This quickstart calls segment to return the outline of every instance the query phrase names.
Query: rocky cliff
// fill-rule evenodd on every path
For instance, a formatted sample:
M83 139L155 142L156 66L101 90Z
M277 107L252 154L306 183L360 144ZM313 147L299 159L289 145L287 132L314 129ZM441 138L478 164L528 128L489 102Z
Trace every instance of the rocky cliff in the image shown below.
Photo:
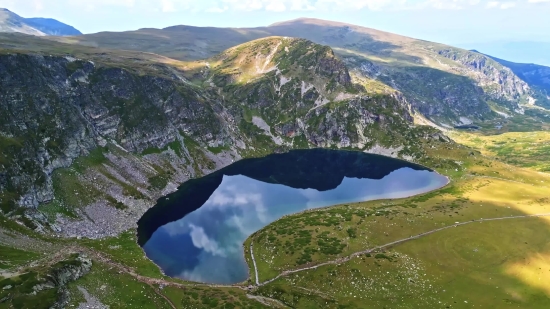
M486 94L489 98L503 102L509 102L512 109L518 109L518 106L523 96L530 96L533 92L527 83L521 79L509 68L503 66L492 59L481 54L457 49L438 50L438 54L463 65L463 67L453 67L453 69L464 75L469 75L484 89Z
M397 93L371 93L362 85L353 82L346 65L327 47L303 40L274 37L260 40L236 47L208 60L183 64L161 63L145 66L135 64L135 58L117 63L46 53L4 52L0 57L0 97L0 200L2 210L35 230L49 228L68 235L83 235L94 237L113 235L134 225L138 218L162 195L173 190L184 180L215 170L241 158L296 148L327 147L350 148L413 159L423 156L417 140L433 138L425 130L413 128L409 104ZM30 212L20 213L18 206L39 208L46 216ZM69 218L87 218L86 223L75 221Z
M53 264L29 269L17 276L1 280L0 283L0 304L6 308L65 308L68 296L67 289L67 284L80 278L85 275L91 270L92 264L91 259L76 253L63 260L58 261Z
M515 63L487 55L484 55L490 58L513 71L516 75L528 84L529 84L534 93L533 94L534 99L529 101L528 104L540 106L546 108L550 108L550 67L534 64Z
M70 166L74 159L87 155L96 148L106 146L108 142L115 143L126 151L140 153L149 148L162 148L182 135L193 136L203 143L216 146L220 143L232 143L231 136L227 131L229 116L220 112L222 108L215 99L210 99L207 93L198 91L178 80L138 75L128 70L97 65L90 61L59 57L14 54L0 57L0 87L5 90L0 94L2 105L0 136L2 147L2 177L0 181L0 191L17 191L21 196L18 204L36 207L40 203L51 201L53 197L52 173L55 169Z
M547 93L533 92L532 80L522 79L518 73L484 55L436 43L415 39L355 25L316 19L301 18L264 27L244 29L220 28L207 28L184 26L177 26L164 29L143 29L131 32L90 34L67 40L56 38L59 40L116 49L121 48L152 52L183 60L193 60L207 58L227 48L256 39L275 35L302 38L333 48L340 58L345 60L350 69L368 68L366 76L391 88L400 91L414 109L433 121L441 124L456 125L472 121L482 121L500 116L492 112L490 106L495 104L509 110L509 114L522 113L520 105L536 102L530 96L541 104L547 99Z

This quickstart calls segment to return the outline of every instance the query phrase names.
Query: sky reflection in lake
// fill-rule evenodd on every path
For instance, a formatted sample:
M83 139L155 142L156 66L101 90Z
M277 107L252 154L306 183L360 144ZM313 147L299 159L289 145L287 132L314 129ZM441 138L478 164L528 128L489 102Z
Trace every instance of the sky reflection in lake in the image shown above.
M433 190L441 187L447 183L446 178L434 172L405 167L396 170L381 179L355 178L344 177L341 183L334 189L323 191L312 189L297 189L281 184L263 182L241 175L223 175L221 183L201 207L178 220L159 227L148 240L143 247L148 256L164 270L167 275L194 281L225 284L239 283L248 278L248 269L244 259L242 244L249 235L285 215L299 212L308 209L376 199L405 197Z

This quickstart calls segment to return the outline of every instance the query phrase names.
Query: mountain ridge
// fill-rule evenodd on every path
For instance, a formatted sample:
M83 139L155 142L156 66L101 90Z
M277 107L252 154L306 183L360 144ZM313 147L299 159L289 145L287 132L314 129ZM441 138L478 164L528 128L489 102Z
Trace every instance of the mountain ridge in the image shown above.
M488 58L478 60L488 64L491 68L481 71L458 60L468 56L472 52L441 44L411 38L360 26L317 19L301 19L276 23L266 27L248 28L233 28L197 27L181 25L158 29L141 30L118 33L100 33L67 38L57 38L58 41L114 49L119 48L152 52L183 61L205 59L231 47L263 37L275 36L305 38L318 44L327 45L354 70L368 79L402 92L413 107L434 122L447 126L462 125L462 118L471 121L481 121L496 117L489 105L496 101L508 113L522 113L522 106L534 100L528 98L543 97L538 89L531 89L528 84L503 65ZM446 57L449 52L462 55L455 59ZM503 78L506 85L516 85L511 87L502 87L499 80ZM427 82L420 84L414 83L421 79Z
M31 35L44 36L49 35L58 36L81 35L82 33L73 27L51 18L43 18L39 17L31 18L25 18L20 16L6 8L0 8L0 32L17 32Z
M484 54L486 56L508 67L519 77L523 80L539 90L539 95L534 98L536 100L542 102L540 105L546 108L550 108L550 67L548 66L540 65L532 63L518 63L501 59L499 58ZM530 104L534 104L536 102L530 102Z
M548 132L501 134L510 131L550 130L550 116L535 96L542 93L535 83L545 76L529 81L533 67L500 62L485 55L440 44L378 33L369 34L369 29L306 20L306 25L289 22L260 29L228 29L179 26L168 30L148 29L125 33L107 33L59 38L0 32L0 266L0 307L29 308L265 308L269 307L316 308L426 308L464 306L547 307L549 294L531 281L544 272L544 264L529 258L547 255L548 222L535 220L548 206ZM250 276L247 281L231 286L205 285L168 278L140 244L160 225L177 219L203 203L222 179L218 169L263 161L272 154L289 153L296 149L319 154L324 160L295 157L300 167L271 164L276 173L266 173L264 164L254 166L252 173L233 172L271 183L297 183L296 187L324 190L344 177L358 178L368 162L382 178L388 159L362 161L359 155L364 152L407 160L395 164L440 172L449 182L440 190L405 198L343 204L287 216L255 232L242 245ZM179 233L185 225L173 226L180 238L159 244L187 258L188 250L216 248L225 241L214 237L197 221L199 235ZM234 196L235 203L247 203L264 210L263 198L245 191ZM186 189L204 192L189 204L166 208ZM336 162L352 171L340 175L341 165L332 172L322 162ZM216 214L205 219L211 224L226 224ZM388 178L383 191L401 187ZM337 149L348 158L324 155ZM313 179L314 187L303 183L301 174ZM143 215L167 211L162 218ZM234 216L228 220L240 226L243 221ZM518 267L529 271L518 277ZM224 194L217 199L234 199ZM138 221L148 226L135 228ZM215 264L210 271L222 271Z
M4 49L0 55L0 82L7 91L2 95L0 143L0 163L3 169L0 179L0 204L4 213L11 213L19 206L34 207L53 204L79 211L88 207L108 207L122 202L136 218L147 209L146 205L178 183L225 166L234 160L297 148L323 147L356 149L416 160L424 157L417 141L441 139L434 129L413 127L413 118L405 101L396 94L366 92L330 48L306 40L277 37L264 38L237 46L207 61L179 62L163 58L150 59L151 54L78 47L80 51L67 55L61 51L74 46L56 43L36 37L12 35L6 37L23 39L17 49ZM124 224L115 223L102 228L107 235L115 235ZM72 226L69 220L62 225L70 232ZM74 191L61 190L67 186L74 186ZM33 46L26 53L23 46ZM6 45L14 47L18 40ZM243 61L250 61L247 70Z

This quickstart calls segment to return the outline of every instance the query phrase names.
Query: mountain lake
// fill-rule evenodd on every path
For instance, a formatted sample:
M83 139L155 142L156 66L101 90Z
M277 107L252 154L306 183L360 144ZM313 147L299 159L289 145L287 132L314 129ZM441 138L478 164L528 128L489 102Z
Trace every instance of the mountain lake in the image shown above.
M177 191L159 199L155 205L138 221L138 241L148 257L158 265L166 275L192 281L217 284L233 284L243 282L249 277L248 268L244 257L243 242L252 234L281 217L311 209L347 203L353 203L379 199L403 198L431 191L445 186L448 182L447 178L425 167L412 163L383 156L350 151L313 149L291 151L287 153L270 155L262 158L244 159L204 177L190 180L182 184Z

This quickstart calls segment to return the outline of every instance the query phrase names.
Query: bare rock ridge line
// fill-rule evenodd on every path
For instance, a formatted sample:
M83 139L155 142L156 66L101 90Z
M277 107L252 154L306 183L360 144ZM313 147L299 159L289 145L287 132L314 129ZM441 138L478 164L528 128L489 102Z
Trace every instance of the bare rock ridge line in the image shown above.
M209 173L244 157L313 146L317 148L346 147L364 150L381 143L377 137L384 136L384 146L400 150L403 158L419 159L425 155L412 141L418 139L437 140L435 130L414 127L413 119L405 102L390 94L375 96L350 94L364 91L353 85L347 65L335 56L330 48L302 39L269 38L239 46L244 52L227 51L228 57L220 58L221 64L200 66L196 71L179 71L170 65L153 62L151 66L122 62L117 66L99 56L77 54L69 56L52 53L13 53L7 48L7 54L0 55L0 88L7 89L0 96L0 121L5 125L0 135L2 146L0 156L6 157L0 179L0 191L10 187L9 213L17 207L33 208L56 201L70 208L78 208L76 215L84 222L61 218L55 229L68 236L102 237L115 235L132 226L126 216L138 219L160 197L176 189L177 184L196 176ZM259 55L255 48L270 44L275 52L267 65L277 67L276 72L256 74L238 62ZM69 181L79 189L55 194L54 183ZM23 47L42 46L43 41L30 37ZM205 85L212 79L212 85L199 87L183 82L181 75L199 85ZM40 227L46 225L44 221L27 214ZM311 83L304 73L305 69L313 71ZM64 173L60 170L77 168L76 173ZM105 211L111 212L111 216L95 216ZM272 141L259 138L259 134L268 135ZM86 221L97 221L101 228L94 229L95 225ZM333 106L325 103L336 100L340 103ZM32 68L27 73L21 67ZM281 114L290 116L279 120Z
M270 283L278 279L289 275L295 273L307 270L315 269L324 266L334 264L339 264L344 263L349 261L353 258L363 254L371 253L375 251L393 246L402 243L419 238L444 230L451 228L479 222L479 223L483 222L512 219L531 218L550 216L550 213L543 214L539 214L493 218L473 220L465 222L459 223L444 227L436 229L413 236L399 240L383 245L373 248L362 251L356 252L346 257L336 259L312 266L308 267L301 268L293 270L284 271L277 276L258 285L258 286L262 286ZM258 280L258 277L255 278Z

